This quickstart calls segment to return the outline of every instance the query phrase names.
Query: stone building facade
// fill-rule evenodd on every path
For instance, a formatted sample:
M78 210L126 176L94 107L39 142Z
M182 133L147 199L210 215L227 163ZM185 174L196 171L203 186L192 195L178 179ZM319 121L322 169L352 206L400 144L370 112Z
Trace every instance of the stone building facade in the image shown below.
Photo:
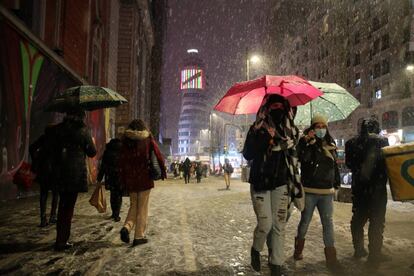
M284 35L283 42L274 53L277 73L301 75L308 79L317 81L338 83L354 95L361 103L360 107L356 110L345 120L329 124L332 132L337 139L339 146L356 133L358 125L364 117L376 117L387 134L392 133L400 137L396 139L405 142L414 140L414 73L409 66L414 62L413 55L414 30L413 25L413 1L405 0L390 1L386 0L365 1L361 0L349 1L318 0L314 2L303 25L298 26L300 33ZM275 16L282 6L278 5L274 12Z
M88 112L87 122L98 150L97 157L89 162L91 182L96 175L98 162L108 140L116 135L117 130L123 130L132 119L142 118L150 128L156 138L159 132L160 94L163 31L168 0L35 0L31 1L4 0L0 2L0 36L3 40L0 46L0 145L1 152L0 165L0 198L14 197L17 188L12 183L12 177L22 164L29 161L28 147L43 133L44 128L47 124L61 121L63 114L44 112L45 107L53 96L71 86L86 84L108 87L123 94L129 102L121 107Z

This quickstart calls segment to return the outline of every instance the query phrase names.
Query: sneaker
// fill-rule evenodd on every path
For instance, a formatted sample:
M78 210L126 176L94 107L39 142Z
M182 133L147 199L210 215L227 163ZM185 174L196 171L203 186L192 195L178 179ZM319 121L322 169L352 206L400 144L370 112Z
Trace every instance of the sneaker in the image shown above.
M121 219L119 216L112 219L116 222L119 222Z
M252 246L251 251L251 265L252 267L255 271L260 272L261 268L260 257L260 252L256 251Z
M129 233L128 229L125 227L123 227L120 232L120 236L121 240L125 243L129 243L130 242Z
M357 259L358 259L368 256L368 253L365 248L361 248L363 249L356 249L354 252L354 253L353 257Z
M148 239L146 238L142 238L138 239L134 239L132 245L132 247L143 244L148 243Z

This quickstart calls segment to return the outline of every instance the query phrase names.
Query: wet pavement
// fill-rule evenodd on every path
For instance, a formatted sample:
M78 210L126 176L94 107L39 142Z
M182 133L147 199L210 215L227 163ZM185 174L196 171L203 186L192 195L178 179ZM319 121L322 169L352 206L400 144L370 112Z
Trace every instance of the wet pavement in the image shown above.
M224 179L210 176L197 185L194 180L185 186L183 179L158 181L150 196L150 206L147 237L150 243L132 248L120 241L119 234L129 203L129 198L124 198L121 223L109 220L110 208L106 214L99 214L88 202L90 194L81 194L76 205L70 241L74 243L74 247L66 252L54 252L52 249L55 236L55 227L38 228L38 202L36 197L5 202L1 203L0 244L0 274L21 275L257 275L250 267L250 249L255 219L249 195L249 185L234 179L230 190L225 190ZM393 260L380 266L374 274L381 275L412 275L414 271L408 267L413 263L414 245L412 231L414 224L414 207L406 205L392 204L387 212L387 226L385 234L385 252L393 256ZM292 259L294 237L300 214L295 210L287 226L286 243L286 269L290 275L332 275L325 269L321 226L316 212L309 230L304 252L304 261L295 263ZM338 257L346 268L346 275L373 274L371 267L367 268L365 261L356 261L351 258L353 252L349 226L351 215L351 204L335 202L335 229ZM262 275L268 275L267 258L265 250L262 254ZM109 191L106 199L109 206Z

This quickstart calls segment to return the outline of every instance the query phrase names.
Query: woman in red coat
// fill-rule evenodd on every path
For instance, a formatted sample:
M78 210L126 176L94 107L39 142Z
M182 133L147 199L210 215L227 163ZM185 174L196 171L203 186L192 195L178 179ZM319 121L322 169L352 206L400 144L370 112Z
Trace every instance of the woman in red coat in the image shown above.
M150 153L153 150L158 160L162 174L162 179L166 178L166 171L163 158L159 149L151 134L142 120L136 119L131 122L124 134L122 141L122 146L120 152L120 179L124 190L128 191L130 198L130 207L123 227L120 232L121 240L126 243L129 243L129 234L135 225L134 241L132 246L147 243L148 241L145 235L147 224L149 196L151 190L154 186L154 182L150 176L149 167Z

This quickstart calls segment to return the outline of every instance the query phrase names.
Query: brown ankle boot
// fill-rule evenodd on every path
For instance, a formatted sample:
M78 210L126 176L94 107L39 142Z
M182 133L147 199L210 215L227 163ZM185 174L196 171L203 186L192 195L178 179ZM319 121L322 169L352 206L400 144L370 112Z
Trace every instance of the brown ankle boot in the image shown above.
M294 249L295 247L293 258L294 256L294 260L302 260L303 258L303 256L302 252L304 248L305 239L300 239L296 237L295 238L295 244Z
M326 266L327 266L328 269L339 273L343 271L343 269L342 265L338 262L336 254L336 250L335 247L325 247Z

